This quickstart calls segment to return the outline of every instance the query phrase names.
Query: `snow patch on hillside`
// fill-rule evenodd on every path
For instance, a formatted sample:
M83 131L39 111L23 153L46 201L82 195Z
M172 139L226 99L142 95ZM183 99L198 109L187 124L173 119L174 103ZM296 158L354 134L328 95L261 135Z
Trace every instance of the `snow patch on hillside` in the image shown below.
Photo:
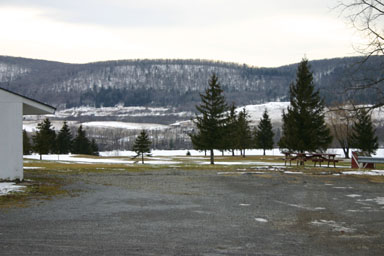
M236 111L239 112L244 108L245 108L249 115L252 123L258 123L262 117L263 114L266 109L267 111L272 123L279 123L281 122L283 110L286 110L287 108L290 104L289 102L269 102L269 103L253 105L245 105L247 106L237 108Z
M88 116L89 117L128 117L126 116L135 117L158 116L172 116L187 117L193 114L190 112L176 112L173 108L161 107L146 107L140 106L126 107L119 105L113 107L102 107L100 108L85 106L73 108L61 110L57 110L54 116L58 118L64 119L70 117Z
M171 128L179 128L190 129L194 126L191 120L195 114L191 112L177 112L172 108L159 107L155 108L143 107L129 107L118 106L114 107L105 107L101 108L87 107L80 107L57 111L55 115L48 115L56 132L61 129L64 120L71 117L88 116L91 121L82 124L88 127L111 128L117 128L135 130L139 130L143 129L150 130L163 130ZM266 109L274 127L275 128L280 127L282 123L282 114L289 106L290 102L271 102L262 104L241 106L236 109L237 112L241 112L244 107L249 115L250 122L253 126L258 124ZM151 123L140 123L113 121L96 121L100 117L108 117L109 120L113 119L118 120L122 117L141 117L156 116L162 119L168 116L174 116L178 117L179 121L167 124L169 125ZM37 120L27 116L23 123L23 128L28 132L35 132L37 124L43 120ZM372 120L378 125L384 123L384 107L372 110ZM71 120L68 125L73 126L77 126L82 123ZM325 109L327 117L331 114ZM55 119L62 119L56 121Z
M85 127L107 128L116 128L134 130L162 130L167 129L170 127L167 125L156 124L146 123L129 123L125 122L105 121L101 122L95 121L93 122L86 122L81 124Z
M37 126L41 121L37 121L23 121L23 130L25 130L28 132L34 132L38 131ZM55 131L59 131L62 128L63 124L64 121L60 121L52 120L50 119L52 126ZM66 123L70 126L76 125L78 123L73 121L69 121Z

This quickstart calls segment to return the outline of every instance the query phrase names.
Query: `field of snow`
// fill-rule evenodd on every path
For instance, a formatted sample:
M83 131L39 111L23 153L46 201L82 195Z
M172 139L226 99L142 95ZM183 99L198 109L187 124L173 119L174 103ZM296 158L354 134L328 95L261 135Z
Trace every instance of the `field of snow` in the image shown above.
M136 155L136 153L132 151L119 151L110 151L100 152L100 157L109 157L107 158L84 158L69 154L70 155L43 155L43 160L62 161L89 163L120 163L124 164L129 163L133 163L134 161L121 160L117 157L132 157ZM149 159L149 161L156 159L160 161L164 160L168 161L180 157L186 157L188 151L190 154L189 159L200 160L200 164L205 162L203 161L205 154L203 151L191 150L153 150ZM263 150L254 149L252 150L246 150L246 155L251 156L260 156L263 154ZM284 156L277 147L276 149L266 151L266 154L270 156ZM344 156L341 149L330 149L326 152L337 154L339 158ZM245 159L238 162L232 162L228 163L221 162L221 164L244 164L242 163L250 164L254 164ZM33 155L24 156L25 159L39 159L39 155L35 154ZM384 156L384 149L380 148L377 152L376 157ZM214 152L215 156L222 156L222 152L215 150ZM270 163L264 162L255 162L255 164L262 164L267 165ZM231 156L231 152L225 152L224 155L227 156ZM207 152L208 157L210 152ZM239 155L238 152L236 152L236 155Z
M269 103L253 105L249 105L242 107L237 108L236 111L238 112L245 108L249 115L252 124L255 124L259 122L265 110L267 110L272 123L281 123L281 121L283 110L286 110L289 105L289 102L269 102Z
M174 126L188 126L192 125L189 119L195 115L190 112L174 112L174 110L167 108L128 107L117 106L115 107L106 107L102 108L86 107L80 107L56 111L55 115L48 115L55 130L60 130L62 126L63 121L54 121L58 118L63 119L71 117L87 116L92 117L116 117L116 118L124 116L138 117L143 116L159 116L159 117L172 115L180 117L180 121L168 125L145 123L119 122L117 121L93 121L82 123L82 125L86 127L113 128L132 129L139 130L143 129L152 130L162 130ZM243 107L239 107L235 110L239 112L245 107L250 117L251 123L254 124L258 122L266 109L273 123L280 123L281 119L282 111L289 106L289 102L271 102L269 103L254 105L248 105ZM31 120L27 118L23 123L23 128L28 132L32 132L36 131L36 126L42 120ZM74 122L68 122L69 125L80 125L80 123Z
M189 119L195 115L190 112L177 112L173 109L166 108L128 107L117 106L115 107L106 107L102 108L86 107L73 108L57 111L55 115L48 115L55 129L60 131L63 121L54 121L58 118L63 119L71 117L87 116L92 117L116 117L116 119L123 116L137 117L144 116L157 116L161 118L170 115L180 117L180 120L174 123L167 125L152 123L137 123L129 122L107 121L93 121L82 123L83 126L105 128L116 128L140 130L142 129L153 130L163 130L172 127L184 126L185 127L193 125ZM289 102L270 102L265 104L249 105L238 107L235 111L240 112L244 107L249 115L252 126L253 125L257 124L262 117L265 110L267 110L273 124L278 126L281 125L281 121L283 110L286 110L289 105ZM36 131L36 126L41 120L28 119L28 117L23 123L23 128L29 132L33 132ZM384 123L384 108L373 110L372 115L373 120L378 124ZM68 122L69 125L80 125L80 123L74 122Z
M33 121L29 120L31 121L23 121L23 129L27 131L28 132L36 132L37 130L37 124L42 121ZM63 124L63 121L50 120L53 128L57 131L58 131L62 128ZM76 125L77 123L78 122L70 121L66 123L70 126Z
M141 129L150 130L164 130L170 128L171 126L159 124L143 123L118 122L116 121L100 121L88 122L80 123L72 121L73 122L67 122L69 126L76 126L83 125L83 127L102 128L114 128L132 130L143 130ZM29 132L37 132L37 125L40 121L23 121L23 129ZM57 132L61 129L63 125L63 121L51 121L53 127Z
M290 104L289 102L269 102L269 103L254 105L245 105L247 106L237 108L235 111L240 112L244 107L250 116L250 119L253 124L258 123L263 114L265 109L267 110L272 123L279 124L281 123L282 115L284 109L285 111ZM384 107L378 108L372 111L371 116L373 121L378 125L383 125L384 121Z
M154 156L186 156L188 150L192 156L203 156L205 155L203 151L191 150L183 149L185 150L154 150L150 153ZM117 151L112 151L100 152L100 156L133 156L135 153L131 151L121 151L115 150ZM338 148L330 148L325 153L337 154L337 157L344 157L342 149ZM283 156L279 148L275 148L272 150L266 150L266 155L275 156ZM254 155L259 156L263 155L263 150L259 149L253 149L249 150L246 150L246 155ZM384 148L379 148L376 153L373 157L384 157ZM213 153L217 156L221 156L223 152L216 150ZM227 151L223 153L226 156L231 156L231 152ZM237 156L240 153L236 151ZM209 155L209 152L206 153Z
M101 157L92 158L73 155L43 155L43 161L54 161L62 163L97 164L115 164L130 165L137 164L141 160L138 158L132 158L137 154L132 151L110 151L106 152L100 152ZM207 165L209 164L209 152L207 158L204 153L194 150L153 150L149 156L145 158L145 163L151 165L175 165L184 164ZM279 168L285 164L280 161L273 162L257 161L247 158L235 161L224 161L217 158L215 162L218 165L224 165L228 166L235 165L241 165L254 166L250 168L268 167ZM352 170L350 171L343 171L343 174L348 175L363 175L384 176L384 170ZM249 150L245 152L247 156L261 156L264 152L261 150ZM283 156L278 148L273 150L267 151L267 155L272 156ZM341 159L343 156L341 149L330 149L327 153L336 153ZM32 154L34 155L23 156L25 160L33 159L36 160L40 159L38 154ZM384 155L384 149L379 149L376 156L380 156ZM223 154L218 151L215 151L215 156L219 157ZM294 172L284 171L288 174L300 174L302 173ZM338 165L337 168L348 168L348 166L342 165ZM231 152L225 152L225 156L231 156ZM187 156L187 152L189 152L190 156ZM239 155L237 151L237 156Z
M202 151L192 150L188 150L184 149L186 150L155 150L151 151L152 156L167 156L171 157L180 156L186 156L187 152L189 151L192 157L198 156L201 157L205 155L206 154ZM100 152L100 156L112 157L123 156L133 156L136 154L132 151L119 151L115 150L117 151L112 151ZM283 156L283 155L278 148L271 150L267 150L266 153L267 155L278 156ZM255 149L251 149L253 150L246 150L246 155L261 155L263 154L263 150ZM223 152L216 150L215 149L214 154L217 156L221 156ZM232 154L233 153L227 151L223 153L226 156L231 156ZM239 155L239 152L236 152L236 155ZM209 152L207 152L207 155L209 155Z
M350 175L362 175L379 176L384 176L384 170L376 170L362 171L358 170L360 171L346 171L342 172L343 174Z
M137 155L133 152L129 151L125 151L124 153L120 154L112 154L106 153L102 155L109 157L107 158L95 158L79 157L75 155L43 155L42 159L45 161L54 161L62 163L68 163L91 164L125 164L130 165L135 163L140 162L140 158L132 159L131 157ZM145 163L152 165L173 165L182 164L181 159L171 158L172 155L168 152L160 152L160 155L155 151L151 156L145 158ZM268 165L279 166L284 165L284 163L276 163L256 161L251 161L246 159L241 161L225 162L220 161L216 161L216 164L221 165L251 165L264 166ZM189 160L191 164L192 163L202 165L206 165L210 164L209 160L206 158L190 156L186 157L184 153L184 158ZM36 154L32 155L23 156L25 160L33 159L34 160L39 160L40 156ZM119 158L124 155L126 158ZM113 156L118 157L118 158L113 158Z
M102 122L96 121L92 122L86 122L81 124L85 127L110 128L116 128L132 130L162 130L167 129L171 126L158 124L144 123L133 123L125 122L105 121Z
M193 114L190 112L177 112L173 110L175 109L164 107L144 107L140 106L132 107L126 107L118 105L114 107L106 107L98 108L86 106L67 109L61 110L56 111L55 115L50 117L57 117L63 119L70 117L88 116L91 117L108 117L112 116L117 117L122 117L129 116L134 117L157 116L177 116L181 117L190 116Z

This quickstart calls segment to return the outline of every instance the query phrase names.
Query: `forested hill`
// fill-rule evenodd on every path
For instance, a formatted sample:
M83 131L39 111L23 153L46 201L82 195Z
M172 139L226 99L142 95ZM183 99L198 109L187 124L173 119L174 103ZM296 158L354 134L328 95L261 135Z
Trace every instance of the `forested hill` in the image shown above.
M121 103L127 106L171 106L181 109L191 109L200 100L199 95L207 86L208 79L212 73L216 73L225 92L228 102L234 102L238 105L242 105L287 99L290 84L295 78L297 64L290 65L274 68L261 68L229 63L200 60L128 60L101 62L84 64L71 64L31 59L0 56L0 87L34 98L60 108L66 108L83 105L96 106L113 106ZM371 58L362 69L356 65L362 58L356 57L310 61L316 85L328 103L344 98L343 85L353 83L351 73L361 78L372 75L382 61L381 57ZM374 99L374 94L366 94L356 97L361 101L368 103Z

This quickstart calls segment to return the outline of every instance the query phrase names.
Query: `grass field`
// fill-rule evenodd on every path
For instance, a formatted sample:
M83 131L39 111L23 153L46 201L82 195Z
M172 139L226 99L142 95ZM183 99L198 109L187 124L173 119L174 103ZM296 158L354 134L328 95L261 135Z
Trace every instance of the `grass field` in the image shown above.
M28 159L24 160L24 169L25 180L20 183L26 187L23 192L15 192L0 197L0 208L3 209L14 207L23 207L28 205L28 203L37 199L42 200L49 200L53 197L60 196L75 196L80 191L72 191L66 187L76 179L80 179L82 175L97 174L136 172L149 172L152 170L165 170L214 171L223 174L234 175L247 173L251 174L256 171L269 172L278 172L288 175L296 174L313 175L339 175L347 171L351 171L350 166L350 160L345 160L341 161L337 164L337 168L326 167L326 165L314 167L312 162L307 162L305 166L297 166L295 162L290 166L284 166L284 162L281 156L247 156L244 158L240 156L215 156L215 165L209 165L209 157L200 156L196 157L180 156L165 156L147 157L144 165L139 162L134 163L130 157L100 157L80 155L74 156L72 161L54 160L38 160ZM384 176L366 175L358 175L359 178L368 180L376 183L384 183ZM378 165L375 169L384 169L384 165ZM116 163L112 160L118 160L122 162Z

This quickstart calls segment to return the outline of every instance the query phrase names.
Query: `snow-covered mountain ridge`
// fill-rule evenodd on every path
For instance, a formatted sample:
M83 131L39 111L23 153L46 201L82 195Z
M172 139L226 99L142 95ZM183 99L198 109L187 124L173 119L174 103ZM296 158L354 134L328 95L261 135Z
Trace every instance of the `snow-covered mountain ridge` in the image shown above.
M273 68L264 68L216 61L194 60L130 60L112 61L82 64L71 64L0 56L0 86L38 100L48 103L60 109L67 109L80 106L111 107L119 104L126 106L165 107L176 108L180 111L193 111L196 104L200 100L199 95L207 86L208 80L212 73L216 73L224 90L228 102L234 102L238 105L247 105L273 101L282 101L287 100L289 85L295 79L297 64ZM373 72L377 69L383 70L381 63L384 58L380 57L370 59L365 68L353 69L361 58L357 57L310 61L314 73L315 85L328 102L337 101L345 97L344 84L348 84L351 74L355 74L360 77ZM373 92L355 96L364 103L369 103L376 98Z

